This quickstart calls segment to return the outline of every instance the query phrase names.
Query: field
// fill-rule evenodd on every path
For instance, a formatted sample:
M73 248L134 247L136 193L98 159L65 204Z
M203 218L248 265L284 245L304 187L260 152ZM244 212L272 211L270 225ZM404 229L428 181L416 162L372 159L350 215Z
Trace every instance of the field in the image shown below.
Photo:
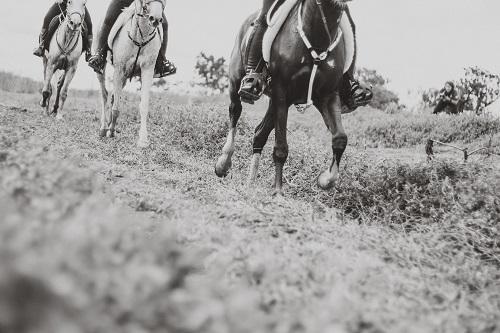
M263 104L245 109L238 133L238 151L233 160L233 170L227 179L216 179L213 166L225 139L227 106L217 101L199 101L189 104L157 95L152 100L150 127L151 148L144 150L136 148L138 126L137 97L127 94L116 140L98 138L97 114L99 102L96 96L69 96L66 120L59 122L42 114L37 104L39 95L0 91L0 332L72 333L87 332L204 332L229 333L252 332L372 333L385 332L500 332L500 121L467 115L434 117L424 113L394 112L366 109L344 117L350 143L343 162L341 180L333 190L324 193L317 188L314 180L330 159L330 138L318 114L311 110L303 116L291 110L289 133L290 157L285 170L286 181L284 198L272 197L273 166L271 157L273 137L265 150L257 187L245 188L253 130L263 113ZM464 163L459 152L437 147L436 159L428 163L424 147L429 137L464 146L492 148Z

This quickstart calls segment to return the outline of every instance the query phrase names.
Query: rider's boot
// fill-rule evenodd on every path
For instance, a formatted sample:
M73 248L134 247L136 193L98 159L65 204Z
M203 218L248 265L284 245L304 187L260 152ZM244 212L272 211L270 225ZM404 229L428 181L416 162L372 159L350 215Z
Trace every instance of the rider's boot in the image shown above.
M88 64L95 72L99 74L103 74L104 73L104 69L106 64L107 50L106 48L98 48L95 54L91 55L88 60Z
M163 38L162 43L156 63L155 67L155 71L154 78L161 78L166 76L175 74L177 71L177 69L173 63L166 59L165 53L166 54L168 39L168 24L166 19L164 16L162 25L163 33Z
M343 78L344 82L349 88L349 96L347 100L347 105L351 110L355 110L359 107L368 105L371 101L373 97L373 93L372 88L362 84L357 80L356 80L352 74L346 73Z
M46 46L48 34L48 30L43 28L41 31L39 38L39 47L34 50L33 55L34 55L38 57L43 57L43 54L44 56Z
M242 102L252 104L260 98L266 88L266 79L263 73L257 69L262 59L262 41L266 30L266 26L257 20L254 24L254 32L249 43L248 57L245 76L242 80L239 94Z
M85 35L84 37L84 41L83 50L85 54L85 61L88 63L92 55L92 51L91 53L93 41L93 36L91 35Z

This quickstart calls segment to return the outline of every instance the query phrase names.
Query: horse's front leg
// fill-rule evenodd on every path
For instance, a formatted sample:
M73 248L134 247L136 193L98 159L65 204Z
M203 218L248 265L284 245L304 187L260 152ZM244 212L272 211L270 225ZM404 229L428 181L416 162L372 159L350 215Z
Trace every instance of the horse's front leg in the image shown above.
M332 188L336 183L339 177L339 168L341 159L347 146L348 139L342 124L342 115L341 117L342 109L340 96L337 92L333 97L315 106L320 110L325 123L332 135L332 143L333 157L332 162L329 168L321 173L317 180L319 188L326 190Z
M49 109L50 99L52 92L52 88L51 81L55 71L53 64L47 60L44 60L44 68L45 66L44 75L44 81L42 91L42 98L40 102L40 106L46 110L46 114L48 115L49 113Z
M147 126L149 109L150 99L150 91L152 86L154 73L154 67L150 67L142 70L141 77L142 82L141 91L141 100L139 108L141 120L139 133L138 146L140 148L146 148L149 146L149 142Z
M235 150L235 141L237 128L237 124L241 116L242 110L242 106L238 92L237 88L240 85L231 84L230 96L231 102L229 109L229 113L230 127L229 132L226 139L226 142L222 150L222 153L218 160L216 164L215 172L218 177L226 177L232 165L232 156Z
M258 174L258 170L260 162L262 152L265 145L271 132L274 128L275 124L275 105L271 99L269 106L264 118L258 126L256 127L253 142L253 154L249 174L247 186L252 186L255 182L257 178Z
M73 79L75 75L77 68L77 64L75 64L75 65L69 68L65 75L64 81L62 84L62 88L60 94L60 102L59 109L57 114L56 119L61 120L63 119L64 115L64 109L65 103L67 99L68 94L69 86Z
M282 195L283 179L283 169L288 157L287 129L288 111L289 106L287 105L285 85L275 82L273 85L272 100L275 110L275 117L274 121L275 129L275 145L273 153L273 158L275 165L275 175L274 190L276 195Z

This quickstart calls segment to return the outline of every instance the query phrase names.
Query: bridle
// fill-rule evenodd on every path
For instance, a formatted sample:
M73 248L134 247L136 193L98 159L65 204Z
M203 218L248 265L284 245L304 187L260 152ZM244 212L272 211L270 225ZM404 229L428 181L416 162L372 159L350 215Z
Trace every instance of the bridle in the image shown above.
M319 9L323 25L329 38L330 46L325 51L318 53L313 47L305 33L302 16L304 0L301 0L298 11L298 21L297 30L303 42L310 53L314 63L309 82L308 95L306 104L297 104L296 107L300 113L304 113L307 109L313 105L312 96L315 79L319 65L325 61L330 53L336 48L342 39L343 34L340 28L337 31L336 37L332 38L323 6L322 0L314 0Z
M81 36L82 30L83 25L85 17L85 11L82 13L76 11L69 13L67 11L63 11L59 3L58 4L62 14L59 16L60 24L58 30L63 26L63 22L66 26L66 30L65 34L66 36L64 45L62 45L58 38L58 33L56 32L55 36L57 44L62 54L67 56L73 52L77 46ZM81 23L78 28L72 29L69 24L69 20L73 15L77 15L80 17Z
M161 35L159 31L159 27L154 27L150 32L146 34L142 31L140 26L138 20L136 20L136 28L139 33L141 41L138 41L132 37L131 33L133 29L131 28L128 33L128 37L133 44L139 48L137 53L132 71L132 75L130 78L130 82L137 66L137 64L141 50L156 38L157 35L159 35L161 41ZM148 19L147 7L145 6L154 2L158 2L162 4L162 12L165 8L166 3L165 0L152 0L146 3L144 0L135 0L135 11L134 15L141 19ZM141 10L137 10L137 5L138 1L140 4ZM130 20L131 25L134 20Z

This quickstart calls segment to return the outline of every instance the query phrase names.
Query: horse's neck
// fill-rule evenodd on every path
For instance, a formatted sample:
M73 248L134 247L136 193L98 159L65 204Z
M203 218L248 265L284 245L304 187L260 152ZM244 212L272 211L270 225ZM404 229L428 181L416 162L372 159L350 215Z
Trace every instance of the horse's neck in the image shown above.
M64 20L61 24L59 30L58 28L57 36L58 40L62 47L63 46L64 46L71 42L75 36L76 32L78 31L71 31L66 20Z
M330 35L328 34L318 5L317 5L315 0L308 1L304 1L302 16L303 19L304 31L310 40L313 47L324 50L328 48L333 41L329 38L335 39L339 29L338 18L339 17L338 10L340 10L336 8L326 0L322 0L322 4L327 21L327 25Z

